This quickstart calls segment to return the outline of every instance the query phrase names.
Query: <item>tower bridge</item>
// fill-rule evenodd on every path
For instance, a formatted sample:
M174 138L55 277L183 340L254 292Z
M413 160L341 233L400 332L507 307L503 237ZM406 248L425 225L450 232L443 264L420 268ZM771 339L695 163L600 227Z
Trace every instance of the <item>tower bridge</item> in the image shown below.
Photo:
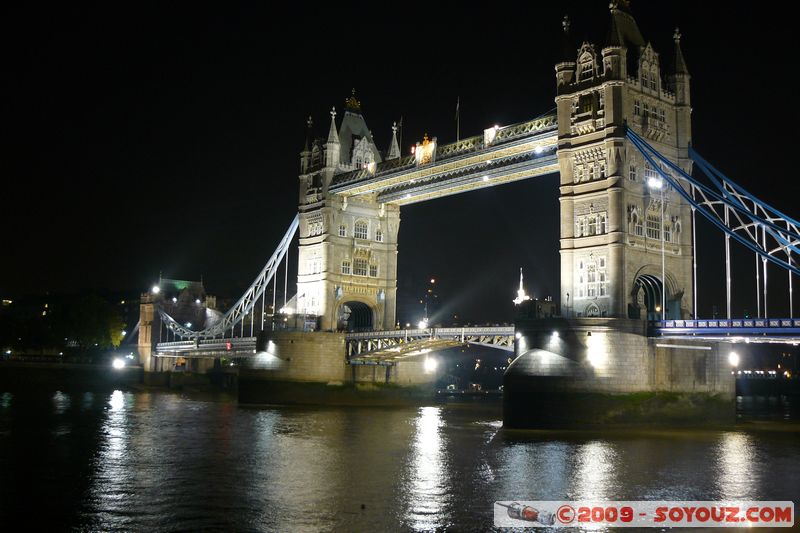
M474 136L445 144L427 135L414 146L412 155L401 155L395 125L388 149L378 149L356 94L346 99L343 111L331 110L326 137L317 137L311 117L300 160L298 214L260 274L231 310L211 322L190 327L173 318L157 296L149 295L142 305L140 352L147 368L152 369L151 357L245 355L257 350L257 337L271 330L277 307L278 283L284 284L283 315L302 316L304 328L341 335L330 339L330 348L351 363L396 362L401 356L447 345L478 343L518 351L544 349L557 356L536 361L537 369L587 367L613 390L627 379L626 373L657 373L647 360L602 361L592 354L604 342L607 360L615 339L647 354L671 349L670 365L691 344L707 349L734 340L798 343L800 328L793 314L793 277L798 274L799 223L742 188L701 157L692 145L690 77L676 29L672 51L658 51L644 38L625 1L612 2L606 42L598 44L572 41L568 19L564 21L564 52L555 66L555 109L518 124L490 126ZM498 332L491 334L473 328L396 330L397 248L402 206L558 172L560 216L553 229L560 235L560 319ZM697 312L696 218L706 219L725 241L726 312L724 319L704 320ZM732 316L731 245L741 246L754 256L757 315L752 321ZM786 277L790 306L789 317L770 318L767 287L768 264ZM693 367L723 379L717 360L696 359ZM296 294L290 297L286 262L297 257ZM701 377L710 392L723 386ZM297 256L290 243L299 236ZM272 304L265 302L272 283ZM702 380L697 373L692 388Z

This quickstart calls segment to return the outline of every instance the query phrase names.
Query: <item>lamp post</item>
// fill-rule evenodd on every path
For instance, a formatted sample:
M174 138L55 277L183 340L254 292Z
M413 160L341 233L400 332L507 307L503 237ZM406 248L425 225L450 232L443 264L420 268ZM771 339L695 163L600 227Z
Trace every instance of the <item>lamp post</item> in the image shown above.
M666 308L666 291L665 268L665 262L664 209L664 183L662 178L650 177L648 181L648 187L652 190L659 190L660 194L660 205L661 212L660 219L660 229L661 247L662 265L661 280L662 284L661 305L661 321L665 320Z

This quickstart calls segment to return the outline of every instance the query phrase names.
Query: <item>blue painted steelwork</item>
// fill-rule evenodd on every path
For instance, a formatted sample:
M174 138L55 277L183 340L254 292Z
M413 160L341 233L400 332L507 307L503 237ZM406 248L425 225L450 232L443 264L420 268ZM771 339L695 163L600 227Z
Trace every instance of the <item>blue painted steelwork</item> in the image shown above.
M679 336L696 337L717 337L721 338L730 337L744 337L757 341L761 337L769 338L771 342L785 342L794 343L800 340L800 319L784 318L755 318L751 319L704 319L652 321L649 328L650 336L663 337L675 337Z
M800 275L797 259L792 257L792 253L799 253L797 247L800 243L799 223L751 195L717 171L690 149L689 156L709 178L718 191L700 182L661 154L628 127L626 135L654 170L679 194L717 228L762 258L796 275ZM718 212L719 208L732 211L735 215L735 220L729 222L724 215ZM766 234L770 235L776 244L769 248L766 242ZM759 242L758 228L764 232L763 239ZM786 260L776 256L780 251L786 256ZM680 182L685 181L688 187Z

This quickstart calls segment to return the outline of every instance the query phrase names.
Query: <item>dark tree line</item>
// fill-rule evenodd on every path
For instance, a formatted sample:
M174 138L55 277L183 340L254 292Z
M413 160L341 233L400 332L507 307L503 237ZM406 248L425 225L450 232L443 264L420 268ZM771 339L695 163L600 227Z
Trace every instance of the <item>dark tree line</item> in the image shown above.
M10 350L14 353L58 353L82 355L119 346L123 338L122 332L125 326L119 311L105 299L95 294L82 294L74 296L28 298L13 302L0 308L0 347L5 351Z

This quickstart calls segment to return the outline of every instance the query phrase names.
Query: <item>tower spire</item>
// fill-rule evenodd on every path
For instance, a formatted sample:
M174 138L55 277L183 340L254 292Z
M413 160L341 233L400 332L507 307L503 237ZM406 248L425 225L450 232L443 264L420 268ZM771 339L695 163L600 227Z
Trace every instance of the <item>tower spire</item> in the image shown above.
M400 153L399 146L397 138L397 133L398 127L396 122L393 122L392 131L392 139L388 153L386 159L388 160L395 159L400 157Z
M523 302L532 299L526 293L523 286L523 276L522 267L520 267L520 275L519 288L517 292L517 297L513 301L515 305L519 305Z

